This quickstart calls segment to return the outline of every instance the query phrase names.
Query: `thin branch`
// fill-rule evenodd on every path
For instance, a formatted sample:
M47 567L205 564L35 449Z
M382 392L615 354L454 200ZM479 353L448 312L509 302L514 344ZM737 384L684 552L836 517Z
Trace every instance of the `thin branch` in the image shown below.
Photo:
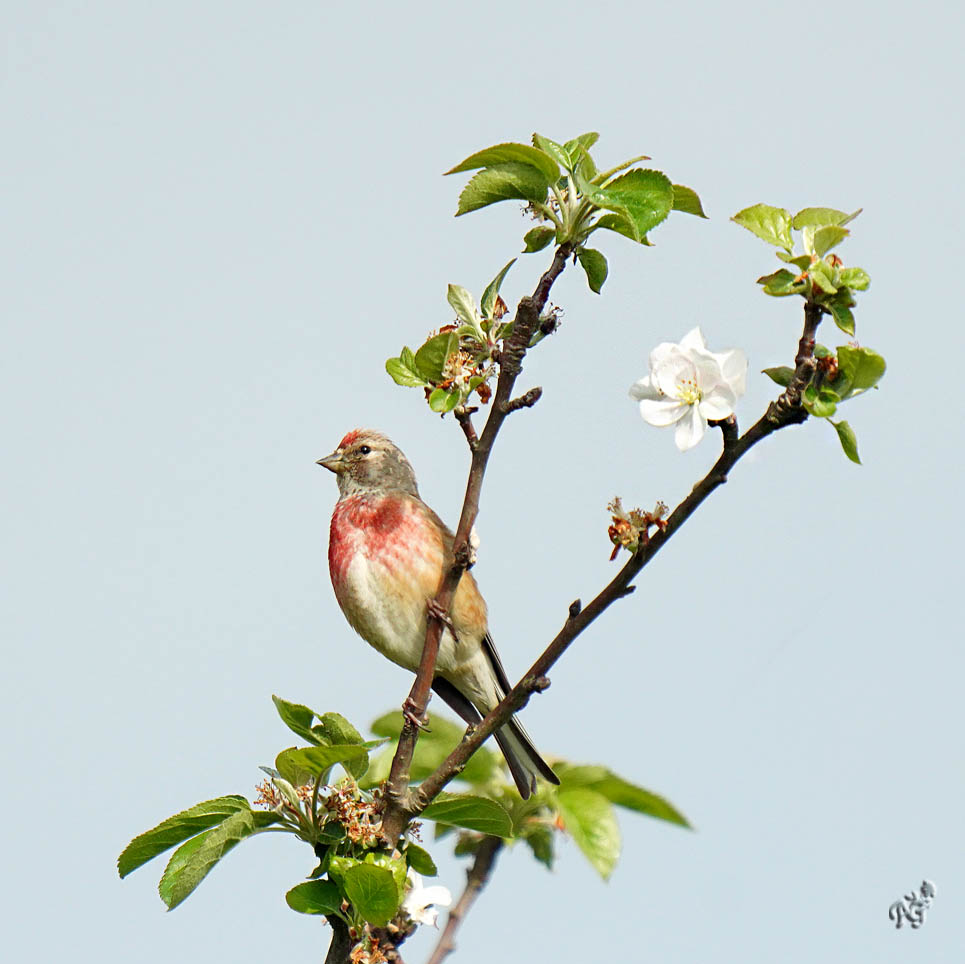
M449 913L446 925L427 964L440 964L456 947L455 936L464 919L482 890L488 882L496 860L504 844L499 837L487 836L481 842L472 865L467 872L467 885L456 904Z
M634 553L608 585L584 608L572 603L564 626L515 687L484 719L471 730L438 769L424 780L413 795L417 801L408 816L415 817L463 769L467 761L489 736L527 703L533 693L548 686L546 674L578 636L614 602L633 591L632 581L696 510L717 488L726 482L731 469L755 444L782 428L807 421L808 414L801 404L801 396L815 368L813 353L815 334L822 315L821 307L806 303L804 331L799 347L794 378L782 394L770 404L762 417L742 436L734 439L729 428L722 426L724 445L721 455L707 474L674 510L663 529L658 530ZM736 418L732 428L736 436Z
M484 428L474 445L463 424L473 455L462 509L453 544L453 556L445 567L427 625L426 639L415 680L404 705L403 726L387 783L387 802L382 825L382 835L393 846L403 830L416 802L408 787L411 762L421 722L425 716L444 622L435 613L449 613L459 581L471 557L469 538L479 507L479 501L487 464L497 436L506 416L515 383L522 370L522 363L554 282L563 271L573 246L564 243L557 248L552 263L540 279L531 297L523 297L518 305L511 333L504 341L499 356L499 373L491 409Z

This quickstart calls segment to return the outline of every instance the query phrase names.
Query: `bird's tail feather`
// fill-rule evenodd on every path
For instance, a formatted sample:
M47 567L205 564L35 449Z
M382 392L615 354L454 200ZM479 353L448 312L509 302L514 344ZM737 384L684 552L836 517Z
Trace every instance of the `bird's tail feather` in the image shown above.
M537 751L531 739L516 718L512 717L509 722L493 734L505 758L521 797L526 800L536 788L536 776L540 775L554 785L559 785L559 779ZM431 686L455 712L471 725L477 725L483 718L470 701L449 680L436 676Z

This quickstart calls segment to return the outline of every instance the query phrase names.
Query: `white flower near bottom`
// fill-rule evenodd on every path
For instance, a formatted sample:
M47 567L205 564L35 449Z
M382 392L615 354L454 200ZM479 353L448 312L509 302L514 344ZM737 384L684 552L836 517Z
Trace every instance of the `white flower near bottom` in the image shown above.
M698 443L705 434L708 420L725 419L734 412L737 400L746 390L747 358L741 350L733 349L719 353L709 351L699 327L689 332L679 343L661 343L650 353L650 374L632 385L629 391L630 397L638 401L642 417L651 425L661 427L676 425L675 442L680 451L686 451Z
M414 923L437 926L438 911L436 906L449 907L452 903L452 897L450 891L442 886L435 886L425 887L421 876L409 867L407 877L410 887L401 905L403 910Z

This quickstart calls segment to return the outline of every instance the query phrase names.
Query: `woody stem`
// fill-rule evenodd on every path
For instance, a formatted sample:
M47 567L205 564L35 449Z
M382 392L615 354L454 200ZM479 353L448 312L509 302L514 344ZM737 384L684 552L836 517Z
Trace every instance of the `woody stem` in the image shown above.
M458 584L470 561L469 535L478 512L480 496L487 465L497 436L507 415L513 410L511 405L512 393L532 337L537 329L553 283L562 272L573 247L569 243L557 247L552 263L540 279L532 295L524 297L519 302L511 333L504 341L499 356L499 374L491 408L483 430L472 450L472 458L463 505L453 544L453 556L447 562L434 601L439 612L449 613ZM387 805L383 820L383 837L393 844L404 829L414 802L408 788L410 767L419 729L417 721L425 716L444 622L430 615L420 664L406 702L403 726L387 784Z

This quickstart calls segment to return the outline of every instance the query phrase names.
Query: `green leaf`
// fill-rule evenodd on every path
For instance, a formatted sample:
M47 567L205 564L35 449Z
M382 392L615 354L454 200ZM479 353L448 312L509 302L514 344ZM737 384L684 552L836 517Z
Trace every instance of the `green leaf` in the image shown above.
M365 863L357 863L348 868L343 875L343 884L346 897L364 919L374 926L384 926L396 913L401 903L399 892L393 873L388 869Z
M839 370L848 380L848 392L844 397L852 397L875 386L885 374L886 364L882 356L870 349L862 347L840 346L837 351Z
M521 835L523 840L530 848L536 860L544 864L547 868L552 869L555 857L554 838L553 831L544 824L534 822L525 827Z
M512 837L512 822L508 811L496 801L483 797L464 794L442 794L423 812L422 817L445 825L465 828L494 836L505 837Z
M609 230L627 237L636 242L647 244L647 240L641 237L638 232L634 223L629 216L619 213L613 213L602 216L595 225L600 228Z
M834 414L836 410L836 401L824 392L819 392L813 400L805 400L804 404L808 411L815 417L826 418Z
M427 383L426 379L420 374L416 367L414 353L407 347L403 347L400 357L387 359L385 366L387 372L397 384L407 387L424 387Z
M792 227L798 230L808 227L842 226L855 218L861 213L861 208L851 214L834 209L821 207L804 208L796 214L792 221Z
M610 182L605 188L594 188L586 194L587 198L597 206L612 210L630 219L641 238L667 218L672 208L674 200L674 189L669 179L661 171L649 170L632 170Z
M205 801L187 809L163 821L155 827L134 838L119 856L117 864L120 878L124 877L156 856L187 839L221 822L237 812L250 812L250 805L244 797L237 795L229 795Z
M582 148L587 151L598 141L600 135L595 132L590 132L579 135L575 138L566 142L563 146L565 151L572 156L577 147Z
M855 333L855 324L853 314L850 309L842 302L836 299L829 302L827 305L837 326L847 334L853 336Z
M628 781L602 766L561 764L557 768L563 790L581 787L600 793L612 803L625 808L691 829L689 821L665 798Z
M311 880L297 885L286 893L286 903L295 911L305 914L319 914L326 915L340 913L341 904L343 898L336 884L329 880Z
M546 200L549 183L539 170L527 164L510 162L486 168L473 176L460 194L456 217L501 201L515 199L541 203Z
M835 294L837 289L833 282L831 270L830 266L824 261L818 261L813 263L809 271L809 276L813 283L823 292L829 294Z
M306 773L315 779L325 782L329 771L335 764L342 764L349 774L364 773L367 767L368 753L364 746L350 744L333 744L335 745L285 750L276 759L276 766L284 778L296 786L304 785L307 781L301 777Z
M401 856L393 856L383 851L371 851L365 854L364 863L388 870L392 874L397 890L398 899L401 904L404 895L407 872L407 861Z
M556 233L555 228L547 226L538 226L533 228L524 235L524 253L532 253L541 250L547 246L555 239Z
M489 284L484 291L481 300L481 311L483 316L488 319L492 318L496 303L497 297L500 291L503 280L517 259L515 257L506 264ZM554 229L550 228L551 234L555 234Z
M790 385L796 371L793 368L786 366L780 366L764 369L763 372L777 384L783 387Z
M599 294L608 274L608 267L607 262L603 254L597 250L581 247L577 253L578 259L586 274L589 286L594 291Z
M585 788L557 791L556 797L564 827L603 879L608 879L616 865L620 851L620 834L613 806L601 793Z
M409 866L415 871L425 877L432 877L437 876L438 870L430 854L420 846L410 842L406 848L405 855Z
M768 275L758 278L756 283L763 285L763 289L766 294L777 297L795 294L802 290L800 283L796 282L796 276L790 270L782 268Z
M870 276L861 268L859 267L843 268L840 273L840 282L842 286L855 290L866 290L870 284Z
M174 853L165 870L159 885L159 894L169 910L173 909L187 898L222 857L237 844L258 829L254 814L249 810L235 812L218 826L202 835L203 839L190 840Z
M431 393L428 400L429 407L434 412L443 414L452 410L459 403L460 395L459 391L451 392L447 389L439 388L435 388Z
M831 423L835 428L842 448L847 457L853 462L857 464L861 464L857 447L856 435L848 422L843 420L837 423L829 419Z
M573 162L567 150L562 146L556 142L537 133L533 133L533 145L550 157L561 167L568 170L572 167Z
M348 745L362 745L366 742L359 731L343 716L334 712L327 712L319 717L320 723L313 729L320 734L326 743Z
M768 243L791 252L793 248L793 240L790 233L791 223L791 215L787 210L759 203L744 209L733 216L731 220L748 230Z
M434 383L442 380L445 363L452 354L458 350L458 338L454 332L445 332L434 336L419 348L414 357L416 368L427 380Z
M796 257L784 251L777 251L776 256L786 263L795 265L801 272L809 269L812 262L810 255L802 255Z
M516 143L503 143L480 151L470 156L445 173L447 175L482 168L492 169L507 164L534 167L548 184L554 182L560 178L560 171L556 162L542 151L528 145Z
M447 300L460 320L475 328L478 324L477 316L474 299L467 289L461 286L449 283L447 290Z
M312 724L317 714L305 705L290 702L273 695L272 700L281 719L289 729L310 743L318 745L324 742L312 729ZM388 361L385 366L388 368Z
M820 228L815 232L813 242L814 253L822 257L850 234L848 229L837 226L829 226Z
M707 217L704 211L699 197L693 189L682 185L672 185L673 193L673 210L697 216L703 218Z

